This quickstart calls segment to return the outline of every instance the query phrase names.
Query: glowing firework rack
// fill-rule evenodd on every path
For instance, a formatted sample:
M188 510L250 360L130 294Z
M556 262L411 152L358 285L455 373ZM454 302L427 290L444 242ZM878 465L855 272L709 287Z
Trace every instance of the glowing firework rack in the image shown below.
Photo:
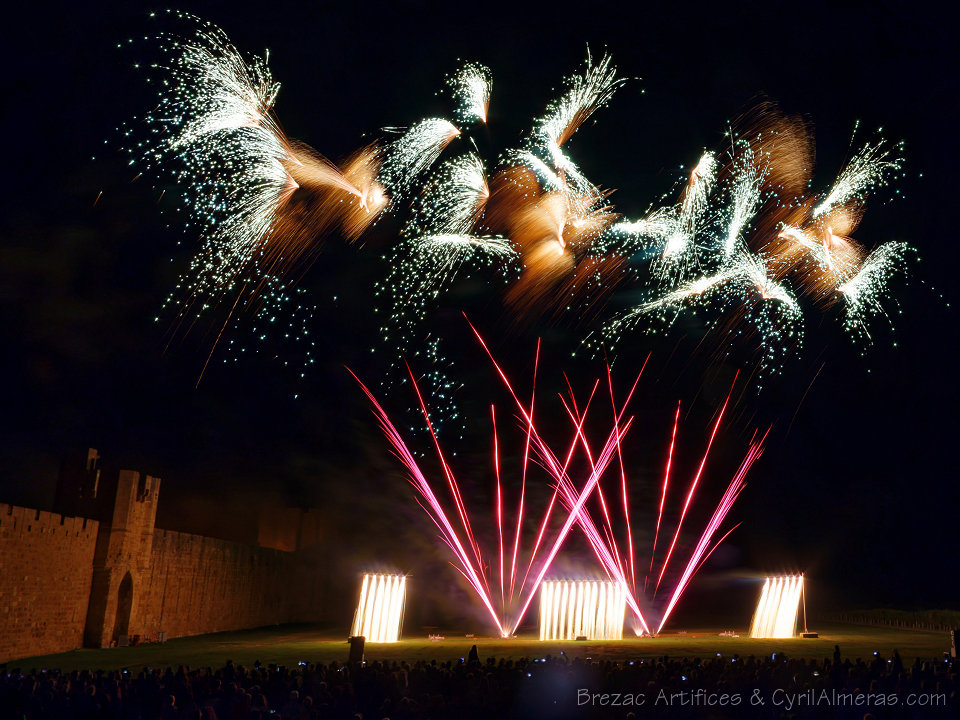
M351 636L363 636L367 642L376 643L398 642L405 598L406 577L402 575L364 574L361 586L359 600L351 632Z
M622 640L626 600L621 584L610 582L576 581L547 581L542 584L540 591L540 640L574 640L581 637L591 640Z
M795 638L799 607L803 592L803 576L766 577L751 627L751 638Z

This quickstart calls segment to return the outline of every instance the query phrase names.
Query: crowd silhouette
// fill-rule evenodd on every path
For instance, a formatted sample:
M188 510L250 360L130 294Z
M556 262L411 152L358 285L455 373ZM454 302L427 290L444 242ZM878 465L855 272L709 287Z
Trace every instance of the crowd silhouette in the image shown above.
M948 657L904 663L897 652L864 659L844 658L838 646L831 657L818 660L793 658L777 653L767 656L692 658L661 656L622 661L569 657L561 652L538 658L510 659L480 658L474 647L469 656L451 661L384 662L319 664L303 662L291 667L253 663L249 668L229 661L221 668L144 668L138 671L73 671L9 669L0 675L0 717L16 719L125 720L425 720L497 718L789 718L828 717L866 719L958 716L956 660Z

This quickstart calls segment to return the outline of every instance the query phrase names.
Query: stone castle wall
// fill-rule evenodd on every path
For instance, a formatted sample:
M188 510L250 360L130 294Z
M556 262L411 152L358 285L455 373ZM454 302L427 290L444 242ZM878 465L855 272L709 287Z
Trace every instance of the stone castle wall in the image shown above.
M130 471L119 471L111 523L0 504L0 661L89 647L106 647L126 636L154 640L164 631L168 638L294 622L314 620L320 589L316 548L292 552L154 528L160 479Z
M20 656L52 653L81 647L93 573L93 562L99 526L98 521L62 515L0 503L0 662Z
M299 619L293 616L291 598L294 594L290 578L294 575L295 554L178 532L154 530L150 568L140 579L141 590L133 589L139 606L129 632L155 638L158 631L166 631L171 638L175 637L284 623Z

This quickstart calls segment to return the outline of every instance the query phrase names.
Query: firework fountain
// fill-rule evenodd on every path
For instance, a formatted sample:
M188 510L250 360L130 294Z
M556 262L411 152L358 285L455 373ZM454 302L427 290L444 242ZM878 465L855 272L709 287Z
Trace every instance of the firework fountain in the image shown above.
M432 482L373 392L360 383L396 456L404 466L421 505L454 557L453 564L483 605L499 634L506 637L515 633L574 525L586 538L604 573L618 588L632 616L635 633L655 634L661 631L698 569L733 529L715 539L745 483L747 472L762 452L763 438L755 438L673 583L664 583L671 560L680 552L683 523L693 503L730 396L719 410L699 466L689 485L674 532L649 595L646 590L656 555L656 538L650 553L650 573L639 584L630 513L629 483L622 448L634 418L624 416L640 379L639 375L619 408L616 401L609 369L606 374L614 422L598 454L584 430L589 409L600 380L596 382L585 406L580 411L573 396L565 403L573 435L565 452L558 455L543 437L534 419L535 395L526 406L481 336L473 331L513 401L521 425L523 444L521 483L513 519L508 518L501 474L501 450L494 404L490 408L493 431L493 474L495 486L495 551L484 551L474 527L477 521L465 503L460 484L431 423L430 413L413 372L410 378L441 469L442 483ZM543 468L553 483L553 492L538 522L530 524L527 471L531 461ZM616 458L619 469L619 490L612 496L620 498L627 543L624 553L619 544L612 511L601 481ZM660 499L655 531L659 537L667 496L679 415L678 405ZM578 447L587 461L587 474L578 480L571 476L572 460ZM592 495L598 498L602 519L596 520L590 504ZM667 591L665 604L655 605L656 594L662 583ZM534 538L528 549L520 549L524 537Z

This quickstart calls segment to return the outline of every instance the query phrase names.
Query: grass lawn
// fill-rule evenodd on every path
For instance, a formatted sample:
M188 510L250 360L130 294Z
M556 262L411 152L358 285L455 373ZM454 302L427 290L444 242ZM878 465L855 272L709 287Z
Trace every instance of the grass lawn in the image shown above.
M469 638L449 635L442 641L431 641L425 638L408 638L394 644L366 644L366 660L456 660L467 655L472 644L477 644L482 661L491 656L499 658L541 657L563 651L570 656L622 660L663 655L695 657L761 654L781 652L793 657L820 658L832 656L834 644L839 644L844 657L871 657L875 650L887 655L897 648L906 663L916 658L939 659L951 648L948 633L848 625L825 625L818 628L820 639L758 640L717 636L719 630L690 630L686 634L672 633L653 638L632 638L619 641L591 642L540 642L532 635L507 640L485 637ZM128 668L134 672L143 667L192 666L222 666L227 659L249 666L256 661L294 666L299 660L326 663L347 660L348 646L344 637L310 626L283 626L175 639L163 644L107 649L88 649L8 661L8 668L106 669Z

